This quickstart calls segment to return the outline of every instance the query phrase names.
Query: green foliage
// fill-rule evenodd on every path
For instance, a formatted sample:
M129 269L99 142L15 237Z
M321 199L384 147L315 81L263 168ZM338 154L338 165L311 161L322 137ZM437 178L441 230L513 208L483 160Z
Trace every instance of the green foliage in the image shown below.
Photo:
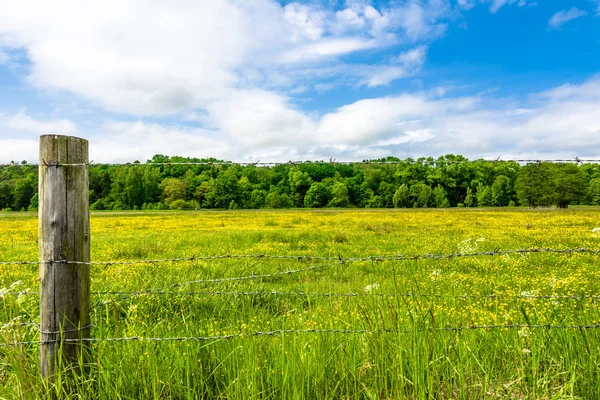
M432 196L432 205L437 208L446 208L450 207L450 203L447 197L447 193L446 192L442 186L438 185L435 189L433 189L431 194Z
M28 209L30 211L35 211L38 209L39 203L38 193L36 193L32 196Z
M432 203L432 189L427 185L423 183L416 183L410 187L409 197L413 205L413 208L425 208L429 207Z
M517 178L515 186L518 198L521 203L530 207L544 206L548 206L552 204L554 189L555 191L555 170L552 164L548 163L531 163L522 168Z
M348 206L349 202L349 198L348 189L345 183L341 182L335 182L331 190L331 197L330 206L335 207L344 207Z
M491 187L491 205L496 206L506 206L510 203L512 196L512 192L511 188L510 179L503 175L498 175Z
M288 208L293 207L293 203L289 196L285 194L280 195L279 193L275 192L271 192L266 196L265 203L265 208L275 209Z
M595 178L590 181L588 189L588 200L590 204L596 205L600 205L600 178Z
M91 209L100 210L154 209L167 208L176 200L197 201L198 208L244 209L305 207L349 207L368 208L409 207L456 207L461 204L466 207L502 207L519 203L530 207L545 206L566 207L570 204L600 204L600 165L589 165L535 163L522 167L516 162L469 161L464 156L449 154L441 157L399 160L393 157L382 158L398 164L364 164L342 165L327 163L310 163L277 165L273 167L242 166L231 164L207 165L177 165L168 163L202 162L220 161L213 158L201 159L155 155L150 162L167 163L163 165L141 165L137 163L118 166L103 165L91 166L89 170L89 200ZM26 165L0 167L0 209L28 210L36 208L37 178L37 167Z
M259 209L264 207L266 203L267 191L259 189L256 189L252 191L250 199L249 208L255 209Z
M459 203L467 207L475 207L476 205L476 198L474 194L473 195L473 191L471 188L467 188L467 193L465 197L464 204L463 203Z
M489 186L480 184L477 191L476 195L477 201L477 205L480 207L488 207L494 205L492 201L492 191Z
M172 210L193 210L197 208L197 203L193 201L186 201L183 199L178 199L169 203L168 207Z
M587 189L587 183L585 174L577 165L571 164L560 164L555 166L556 170L554 181L554 186L553 203L560 208L567 208L569 204L578 202L585 196Z
M406 184L402 184L396 191L393 196L393 201L394 207L408 207L409 205L409 195L410 191L407 185Z
M312 184L309 190L308 190L304 199L304 206L312 208L320 208L325 207L328 203L331 197L331 192L328 186L321 182L317 182Z
M186 197L186 186L185 182L179 179L175 178L166 178L161 184L163 201L166 206L170 207L171 203L182 200L185 201Z

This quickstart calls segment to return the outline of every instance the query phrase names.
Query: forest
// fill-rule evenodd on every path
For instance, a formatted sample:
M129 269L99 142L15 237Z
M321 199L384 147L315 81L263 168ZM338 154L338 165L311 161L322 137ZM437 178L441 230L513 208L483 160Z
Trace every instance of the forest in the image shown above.
M185 158L156 155L145 163L136 162L121 165L97 164L89 166L89 200L91 210L154 210L319 208L327 207L346 208L421 208L521 206L566 208L570 205L600 205L600 164L534 162L522 165L514 161L469 160L463 156L449 154L438 158L402 159L391 157L351 164L341 164L333 162L313 162L291 163L272 166L241 165L214 159ZM23 163L0 166L0 210L7 211L37 210L38 166ZM205 165L178 165L174 163L210 163Z

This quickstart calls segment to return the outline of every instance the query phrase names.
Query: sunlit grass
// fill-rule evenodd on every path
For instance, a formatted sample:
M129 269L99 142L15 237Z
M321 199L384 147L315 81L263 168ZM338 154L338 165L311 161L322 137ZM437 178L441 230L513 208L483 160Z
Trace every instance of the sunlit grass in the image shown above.
M91 373L75 383L84 398L506 398L594 398L599 391L600 329L537 328L438 330L483 325L594 325L600 323L597 298L558 298L557 296L600 296L598 254L527 254L434 260L338 262L301 259L235 258L127 265L101 264L92 265L92 290L132 292L160 288L172 294L142 293L132 297L116 294L93 294L93 337L202 337L245 334L229 340L100 342L92 344ZM251 254L346 257L434 253L450 254L538 247L600 249L600 235L592 229L600 226L597 207L565 210L368 210L196 212L174 213L92 213L92 261L119 261L199 256ZM0 348L0 397L38 397L45 393L37 371L38 348L34 345ZM37 220L33 214L0 213L0 260L37 260ZM39 340L36 329L18 324L38 320L38 297L32 294L10 295L2 295L1 322L15 322L0 331L3 342ZM4 291L37 291L37 266L0 265L0 287ZM324 268L261 279L176 285L187 281L268 274L314 267ZM366 330L370 333L290 333L252 337L253 331L298 330ZM53 388L63 397L66 385ZM354 296L322 296L327 293L360 295Z

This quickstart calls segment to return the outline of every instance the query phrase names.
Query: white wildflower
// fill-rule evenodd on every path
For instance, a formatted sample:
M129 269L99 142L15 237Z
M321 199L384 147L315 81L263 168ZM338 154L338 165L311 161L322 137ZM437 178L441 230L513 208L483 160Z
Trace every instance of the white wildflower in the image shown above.
M530 331L528 327L523 327L518 331L518 335L523 338L528 337L530 335Z
M522 352L525 356L526 355L531 353L531 350L526 348L524 348L523 350L522 348Z
M379 289L380 285L376 283L372 283L374 284L370 284L366 286L365 285L364 291L367 293L373 292L374 291L378 289Z
M473 243L472 239L470 238L469 238L464 240L458 244L458 251L461 253L467 253L472 252L476 249L477 245L477 243Z

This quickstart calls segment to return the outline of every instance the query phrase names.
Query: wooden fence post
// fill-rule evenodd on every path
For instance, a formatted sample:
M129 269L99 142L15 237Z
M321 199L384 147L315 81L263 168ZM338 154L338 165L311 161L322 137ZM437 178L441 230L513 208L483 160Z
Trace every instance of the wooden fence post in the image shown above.
M39 184L39 243L40 265L40 328L41 334L40 357L40 371L43 378L53 379L57 365L72 366L76 371L79 366L78 360L86 361L87 347L85 342L69 341L63 342L62 339L74 339L89 338L90 330L90 243L88 181L88 140L75 137L55 135L42 135L40 139Z

